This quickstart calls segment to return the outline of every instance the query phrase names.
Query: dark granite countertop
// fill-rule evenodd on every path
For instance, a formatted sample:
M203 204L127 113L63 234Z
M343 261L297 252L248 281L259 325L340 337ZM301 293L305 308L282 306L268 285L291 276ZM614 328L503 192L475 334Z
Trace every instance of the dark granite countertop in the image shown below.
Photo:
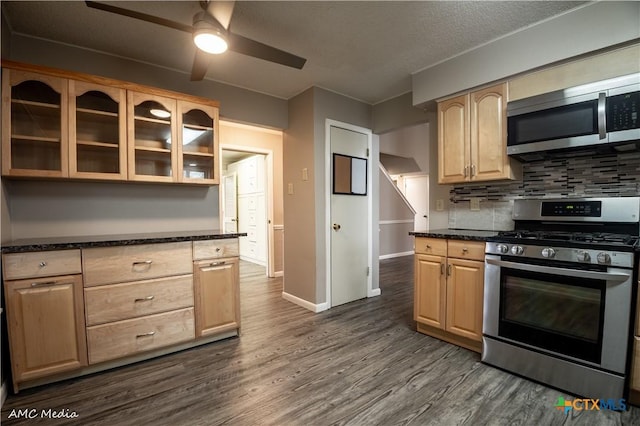
M202 231L189 231L110 235L63 237L41 238L33 238L10 241L3 243L1 249L2 253L73 249L95 247L102 247L128 245L190 241L237 238L243 236L247 236L247 233L223 233L218 230L204 230Z
M460 229L437 229L439 230L421 231L412 231L408 234L417 237L423 237L436 238L465 240L484 241L488 238L496 236L499 231L470 230Z

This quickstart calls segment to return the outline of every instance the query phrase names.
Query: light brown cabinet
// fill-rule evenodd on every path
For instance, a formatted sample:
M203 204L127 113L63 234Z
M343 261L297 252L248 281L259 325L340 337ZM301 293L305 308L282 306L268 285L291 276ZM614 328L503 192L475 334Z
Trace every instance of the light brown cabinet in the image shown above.
M80 263L80 252L76 250L43 252L37 255L16 253L3 256L4 272L4 284L11 363L14 389L17 391L22 382L33 380L59 373L79 369L87 365L87 359L82 282L82 276L77 274ZM19 276L24 279L6 279Z
M69 80L69 175L73 178L81 178L107 180L126 180L127 176L126 153L126 93L124 89L114 88L98 84Z
M418 331L479 352L481 348L484 269L484 243L480 242L417 237L415 243L415 283L414 318L417 322Z
M238 257L235 258L209 259L194 262L195 284L196 336L202 337L240 328L239 281L239 268Z
M438 150L439 172L438 182L442 184L514 179L521 179L521 167L518 162L509 158L506 152L506 117L507 85L505 83L455 97L438 103Z
M3 176L182 183L211 185L219 183L219 173L218 106L217 102L182 94L99 77L3 61L2 94L2 172Z
M25 71L4 69L2 75L2 174L6 176L25 176L55 178L64 178L69 176L68 163L68 85L66 79Z

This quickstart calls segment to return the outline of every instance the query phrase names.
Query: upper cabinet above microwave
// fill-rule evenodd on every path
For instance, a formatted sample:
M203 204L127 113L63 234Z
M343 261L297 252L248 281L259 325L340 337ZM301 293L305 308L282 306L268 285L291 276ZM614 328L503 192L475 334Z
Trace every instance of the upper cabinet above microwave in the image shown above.
M516 179L521 179L521 165L507 156L506 104L507 100L507 85L505 83L461 95L438 103L438 152L439 170L438 183L444 184Z
M2 86L2 176L55 179L59 178L180 183L212 185L219 183L218 102L149 87L82 74L3 61Z

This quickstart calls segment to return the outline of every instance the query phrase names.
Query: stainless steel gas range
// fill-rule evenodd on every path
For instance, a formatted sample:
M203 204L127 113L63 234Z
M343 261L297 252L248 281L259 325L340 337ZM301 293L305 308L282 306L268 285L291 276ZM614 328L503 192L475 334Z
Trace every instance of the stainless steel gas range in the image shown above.
M502 232L486 244L482 361L580 396L595 398L623 398L628 371L629 347L636 290L633 285L637 261L634 250L638 247L640 231L640 197L611 198L519 200L514 201L515 231Z

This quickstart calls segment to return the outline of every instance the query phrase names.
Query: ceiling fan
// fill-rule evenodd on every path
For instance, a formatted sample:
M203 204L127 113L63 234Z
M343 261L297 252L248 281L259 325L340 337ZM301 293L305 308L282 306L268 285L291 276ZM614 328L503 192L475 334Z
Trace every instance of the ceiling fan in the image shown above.
M85 1L87 6L96 9L133 18L160 25L192 34L197 48L195 54L191 75L191 81L199 81L203 79L208 67L211 53L221 53L227 50L298 69L303 69L306 59L262 43L231 32L229 26L235 4L235 1L226 1L204 0L199 3L203 10L195 14L193 18L193 26L188 25L144 13L122 8L108 4L92 1Z

